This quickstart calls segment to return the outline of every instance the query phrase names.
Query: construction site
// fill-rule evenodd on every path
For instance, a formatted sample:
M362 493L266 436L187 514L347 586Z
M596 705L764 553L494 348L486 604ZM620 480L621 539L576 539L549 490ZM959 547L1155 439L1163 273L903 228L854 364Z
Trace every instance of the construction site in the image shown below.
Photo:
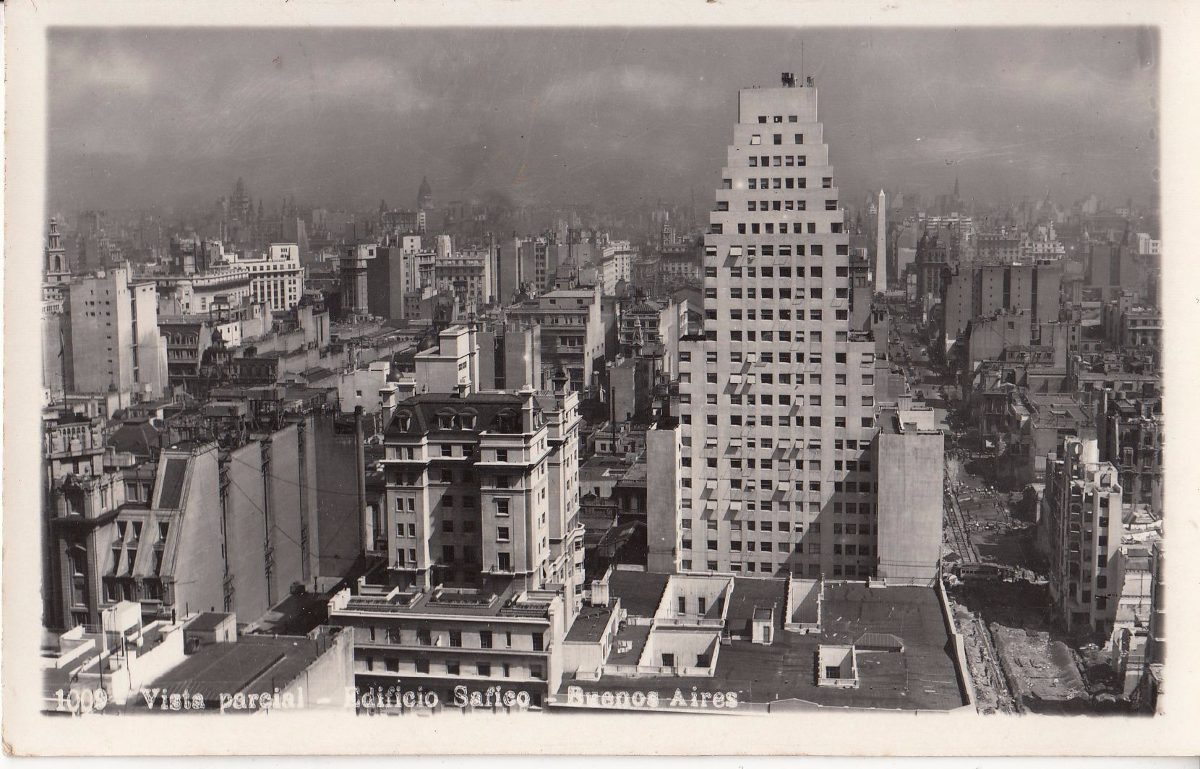
M968 445L967 431L957 418L956 394L925 356L912 354L922 344L914 325L901 324L892 344L892 361L900 364L907 380L920 386L927 401L946 412L946 438L942 562L945 585L959 631L963 635L968 665L976 689L977 709L982 713L1092 713L1116 709L1111 672L1098 648L1081 643L1056 630L1045 564L1035 545L1037 503L1024 491L1003 491L988 480L996 477L995 464L1004 460L982 446Z

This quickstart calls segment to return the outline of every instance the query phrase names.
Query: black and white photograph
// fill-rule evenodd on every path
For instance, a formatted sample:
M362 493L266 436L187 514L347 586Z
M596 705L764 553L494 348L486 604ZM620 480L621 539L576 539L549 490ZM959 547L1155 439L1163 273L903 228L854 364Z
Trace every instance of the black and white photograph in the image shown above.
M1187 722L1195 691L1174 673L1193 651L1174 610L1168 655L1167 552L1183 567L1197 528L1184 474L1164 473L1167 411L1175 421L1195 351L1178 315L1165 333L1166 296L1188 291L1175 267L1193 248L1166 221L1163 55L1187 42L1156 23L1003 24L806 22L802 15L746 11L735 24L505 24L502 8L490 7L489 23L292 24L126 23L91 17L38 30L42 156L20 160L10 137L6 225L36 233L34 248L6 249L5 634L19 633L31 655L5 648L6 672L21 668L25 688L5 687L5 708L44 728L236 730L267 735L296 719L394 732L437 727L444 741L471 740L476 724L520 724L524 742L470 752L537 752L537 731L638 730L636 714L733 736L742 724L800 733L887 716L926 732L1031 728L1109 733ZM727 743L716 752L811 752L779 733L771 743ZM1173 423L1171 455L1186 456L1186 425ZM37 205L10 206L20 190L38 186ZM45 169L38 180L14 177L14 163ZM114 741L93 752L142 752ZM181 752L223 751L216 741Z

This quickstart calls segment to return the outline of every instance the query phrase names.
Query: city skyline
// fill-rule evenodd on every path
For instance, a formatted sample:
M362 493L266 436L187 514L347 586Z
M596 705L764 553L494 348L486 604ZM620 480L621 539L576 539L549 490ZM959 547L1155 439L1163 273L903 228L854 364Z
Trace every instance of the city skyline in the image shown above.
M1160 42L1173 27L788 27L783 14L758 13L755 27L539 28L421 27L435 17L417 12L401 28L49 27L34 63L46 65L45 154L14 152L48 177L32 208L45 229L41 250L39 467L10 466L13 479L37 478L38 561L19 570L41 586L36 678L20 695L38 715L190 711L412 716L446 712L831 714L1092 715L1175 725L1181 633L1167 624L1168 549L1183 551L1166 474L1169 358L1163 330L1177 238L1168 218L1178 187L1159 188L1159 120ZM808 750L804 732L785 746Z
M1094 194L1113 202L1153 200L1157 183L1157 32L1144 29L885 29L732 29L458 30L55 30L50 33L49 204L52 210L208 206L242 175L255 195L274 203L284 195L319 205L411 207L416 182L427 176L439 198L498 197L520 203L576 202L608 207L694 200L698 209L707 209L725 140L711 114L732 114L737 88L772 83L782 68L813 79L828 92L821 111L841 139L833 155L848 202L884 187L937 196L959 180L966 200L992 201L1049 195L1065 203ZM749 64L736 54L752 43L759 55Z

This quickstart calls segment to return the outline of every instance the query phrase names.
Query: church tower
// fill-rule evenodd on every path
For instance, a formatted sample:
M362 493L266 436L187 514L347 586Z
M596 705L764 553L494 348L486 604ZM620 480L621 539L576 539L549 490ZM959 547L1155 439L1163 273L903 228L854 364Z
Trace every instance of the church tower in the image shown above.
M47 246L45 250L44 275L44 283L51 284L60 284L68 282L71 276L65 249L62 245L61 235L58 230L57 218L51 218Z
M417 207L418 211L426 211L432 209L433 205L433 195L432 190L427 180L424 176L419 187L417 203Z

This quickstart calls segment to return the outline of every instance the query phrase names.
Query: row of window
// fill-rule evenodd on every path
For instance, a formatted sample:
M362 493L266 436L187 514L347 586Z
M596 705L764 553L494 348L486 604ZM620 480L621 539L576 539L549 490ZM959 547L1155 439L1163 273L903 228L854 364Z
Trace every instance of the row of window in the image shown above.
M495 666L490 662L467 663L467 673L483 677L492 677L494 669L506 678L511 677L513 667L508 663L501 663ZM463 675L463 664L457 660L444 660L439 663L439 672L448 675ZM416 673L427 674L431 672L430 662L428 658L418 657L413 662ZM543 665L535 663L529 666L529 676L539 680L545 680L545 670ZM400 660L388 657L383 659L384 670L391 672L400 672ZM374 657L366 655L364 662L366 672L376 670Z
M793 155L749 155L747 159L749 167L803 167L807 165L806 156L802 155L795 156Z
M778 200L763 200L759 201L751 200L746 201L746 211L751 212L794 211L807 211L807 200ZM826 210L836 210L836 201L826 201ZM815 228L815 223L811 223Z
M729 329L729 339L733 342L791 342L793 338L793 332L789 330L753 330ZM824 315L822 310L809 310L807 322L823 322ZM705 327L705 341L716 341L718 329L714 327ZM836 320L848 320L848 310L836 309L833 314ZM798 311L795 318L788 318L788 322L806 322L802 311ZM821 354L814 353L810 357L810 363L820 363ZM709 317L706 310L706 320L716 321L716 317ZM843 359L845 354L839 354ZM804 341L801 337L798 341Z
M784 521L773 522L769 520L760 521L748 520L744 523L745 531L777 532L781 534L788 534L790 529L792 533L803 533L806 525L801 522L791 523ZM874 535L878 528L868 523L859 524L852 523L835 523L832 528L834 535ZM699 529L698 520L685 518L681 520L681 525L684 530ZM808 525L809 532L814 535L819 535L821 531L821 522L814 522ZM743 521L733 520L728 522L730 531L742 531ZM718 531L718 519L707 519L705 528L710 531ZM865 503L863 507L870 507Z
M736 415L727 415L726 424L731 427L744 427L748 428L777 426L782 427L790 426L801 427L822 427L824 423L822 416L778 416L777 420L770 415L761 415L756 422L751 419L747 419L744 425L742 416ZM860 418L860 427L872 429L875 425L874 416ZM838 428L846 428L849 423L846 417L833 417L833 427ZM710 414L706 416L706 425L714 427L718 426L718 415ZM683 425L692 425L692 415L688 413L683 413L680 418Z
M788 474L794 469L791 460L760 459L746 458L740 445L729 445L727 451L737 451L740 456L727 458L724 463L730 471L748 469L777 470ZM705 461L706 468L718 469L720 461L716 456L708 456ZM820 472L820 461L813 460L807 463L807 470L813 473ZM844 470L842 461L836 461L835 473L866 472L870 471L852 471ZM681 458L681 466L685 468L692 468L692 458L686 456ZM804 472L804 460L795 460L795 469ZM842 476L849 480L858 480L857 477ZM869 462L862 462L869 467ZM846 491L857 491L851 488ZM811 489L815 491L820 489Z
M742 235L750 234L757 235L764 234L768 235L805 234L825 234L818 231L818 222L798 222L779 222L777 231L775 223L769 222L764 223L754 222L748 224L744 222L737 223L737 234ZM837 234L843 232L843 223L835 221L830 223L828 233ZM720 223L712 223L710 227L710 234L724 234L724 225ZM826 211L837 211L836 201L827 201ZM822 255L815 251L812 255Z
M514 634L511 630L500 633L490 630L468 631L472 641L477 640L477 645L468 647L464 646L464 631L457 629L449 629L445 637L450 648L481 648L485 649L500 648L514 649ZM398 628L386 628L365 625L362 629L370 642L382 641L399 644L404 642L404 637L414 634L418 645L433 646L435 642L433 631L427 628L419 628L412 634ZM531 650L544 651L545 635L540 632L529 633ZM501 647L496 645L501 634L505 645ZM437 638L439 642L443 636L439 633Z
M764 491L774 489L784 491L792 488L797 492L821 492L823 487L828 488L830 482L817 480L807 481L781 481L767 477L762 477L755 479L748 479L740 477L732 477L727 480L731 490L740 490L744 488L751 490L760 489ZM877 492L877 485L871 482L835 481L831 484L835 493L858 493L869 494ZM692 488L692 478L684 477L681 481L681 487L686 488ZM716 478L704 478L706 482L717 482Z
M800 302L807 299L820 301L825 298L822 286L817 286L805 289L804 287L760 287L751 287L744 289L740 286L731 286L726 289L730 299L736 300L747 299L777 299ZM747 320L754 320L756 310L739 306L730 310L740 314L732 319L741 319L741 310L747 310ZM834 299L849 299L849 287L836 287L834 291ZM774 320L774 309L763 309L762 320ZM779 320L791 320L791 308L781 310ZM713 287L705 290L707 299L716 299L717 288ZM705 311L715 315L716 309L711 307ZM803 318L803 309L797 312L798 319Z
M746 331L730 330L730 336L732 341L742 341L744 332L747 341L755 341L760 337L763 342L778 341L792 341L804 343L803 333L797 330L795 338L791 331L778 330ZM735 372L729 375L730 379L726 384L741 385L772 384L777 376L781 384L788 384L781 377L791 374L755 373L744 374ZM779 364L804 364L806 353L793 350L788 352L770 353L759 351L751 351L748 355L757 355L760 360L765 363L775 363L766 359L767 355L778 355ZM875 360L873 353L862 353L858 360L859 367L873 368ZM810 351L807 355L807 361L811 364L822 363L823 353ZM848 363L847 352L834 351L834 362L841 364ZM680 385L691 384L693 380L689 370L680 373ZM718 384L718 373L708 372L705 379L708 384ZM818 331L809 336L809 343L815 345L820 340ZM809 381L820 382L820 374L812 373ZM838 379L834 384L845 384L845 379ZM731 360L731 363L740 364L741 360ZM731 354L742 354L742 351L732 351ZM843 377L846 375L839 373L834 376Z
M751 573L760 572L764 574L787 571L786 563L776 565L769 562L749 562L741 563L733 562L728 565L728 571L736 573L747 572ZM865 564L834 564L832 568L834 577L844 577L865 579L872 575L872 566ZM803 573L810 579L816 579L823 575L820 564L811 563L804 567L800 564L792 564L791 573L799 577ZM686 571L693 571L693 560L683 558L680 562L681 570ZM719 570L718 561L710 560L705 563L705 568L709 571L715 572Z
M772 176L770 177L747 177L747 188L753 190L808 189L806 177ZM831 177L821 177L821 189L831 189L833 185Z
M795 405L803 407L806 401L804 395L779 394L775 395L768 393L757 396L753 393L729 395L728 401L731 406L753 406L757 405L766 406L778 405L785 406ZM755 384L774 385L777 376L780 380L779 384L786 385L791 383L791 374L770 374L764 373L759 375ZM820 394L809 394L807 398L807 406L822 407L823 400ZM833 406L838 407L847 407L847 396L835 394ZM860 399L860 405L873 408L874 400L872 395L862 395ZM716 393L708 393L705 400L708 405L718 405L718 397ZM691 405L691 393L681 393L680 398L681 405ZM873 375L863 375L863 385L870 385L873 380ZM838 375L839 379L835 384L846 385L845 375ZM709 384L717 380L708 380Z
M835 439L834 444L834 451L841 451L845 450L854 451L859 451L859 445L864 450L868 448L870 441L853 439ZM822 447L820 439L808 439L807 444L808 450L818 452ZM771 449L774 445L773 438L765 437L758 439L758 444L765 449ZM755 449L756 439L751 437L746 439L746 449ZM687 448L692 445L690 436L684 436L681 443ZM820 460L813 459L808 461L810 466L820 467ZM801 448L804 441L797 439L796 448ZM804 460L796 460L798 464Z
M753 541L730 540L729 545L730 552L779 552L794 551L798 553L805 552L803 543L795 543L793 547L786 543L775 543L769 540ZM860 545L852 544L834 544L832 554L859 557L871 556L872 552L872 546L864 544ZM822 552L820 543L815 541L808 543L807 554L816 555ZM710 540L705 541L705 550L713 551L721 549L717 540ZM694 550L692 540L683 539L680 546L684 550Z
M779 133L775 133L771 135L771 140L773 145L783 145L784 134ZM762 134L752 134L750 140L750 144L756 146L762 144ZM803 133L794 133L792 136L794 144L803 144ZM800 161L799 164L804 165L803 160L804 156L799 156Z

